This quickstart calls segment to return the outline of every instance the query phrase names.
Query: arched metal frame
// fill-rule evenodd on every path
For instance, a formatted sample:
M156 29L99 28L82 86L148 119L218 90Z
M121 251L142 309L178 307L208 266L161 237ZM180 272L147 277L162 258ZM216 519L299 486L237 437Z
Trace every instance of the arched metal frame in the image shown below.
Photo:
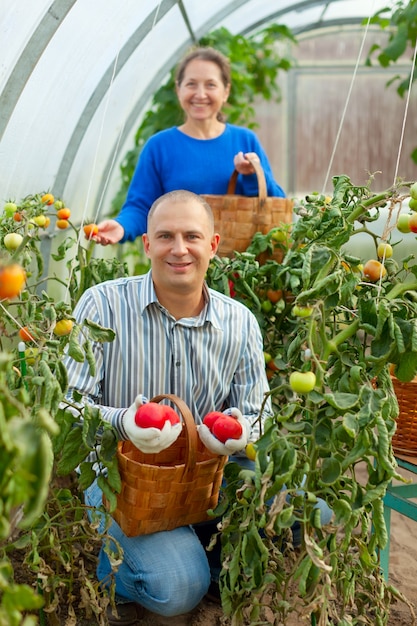
M203 4L198 0L126 0L122 3L111 0L38 0L35 4L3 0L0 10L0 36L5 44L6 56L0 72L0 201L48 188L71 199L72 204L91 212L109 185L109 180L117 178L118 166L126 151L132 144L134 132L151 96L186 49L205 33L223 25L232 32L247 34L274 22L285 24L296 34L311 29L339 23L357 23L379 8L378 3L359 0L306 0L299 2L260 0L214 0ZM64 102L57 95L62 89Z

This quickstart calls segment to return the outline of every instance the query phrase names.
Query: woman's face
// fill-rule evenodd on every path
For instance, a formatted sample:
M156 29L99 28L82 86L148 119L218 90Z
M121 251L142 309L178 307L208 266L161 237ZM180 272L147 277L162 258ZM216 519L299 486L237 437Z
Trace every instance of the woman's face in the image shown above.
M227 100L230 90L230 86L225 87L222 78L220 69L216 63L198 59L194 59L188 63L185 70L183 79L180 85L177 86L177 94L180 104L186 115L186 118L195 121L216 121L218 113Z

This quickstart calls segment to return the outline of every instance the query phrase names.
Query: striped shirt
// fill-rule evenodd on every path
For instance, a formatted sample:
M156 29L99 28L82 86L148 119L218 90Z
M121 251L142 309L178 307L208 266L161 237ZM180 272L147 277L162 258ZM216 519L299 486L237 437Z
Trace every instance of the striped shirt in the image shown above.
M121 417L140 392L149 399L160 394L174 393L186 402L198 425L209 411L221 411L230 407L238 407L251 424L258 418L265 393L269 390L265 372L262 335L256 318L248 308L228 297L204 286L205 305L198 317L175 319L158 301L153 284L151 271L144 275L117 279L105 282L86 290L74 310L74 317L81 323L87 319L114 330L116 335L113 342L93 342L93 351L96 363L96 373L91 377L87 362L79 363L67 356L65 361L69 378L69 390L75 389L86 396L87 401L99 407L103 418L114 426L121 439L127 439ZM269 401L266 406L266 413L271 414Z

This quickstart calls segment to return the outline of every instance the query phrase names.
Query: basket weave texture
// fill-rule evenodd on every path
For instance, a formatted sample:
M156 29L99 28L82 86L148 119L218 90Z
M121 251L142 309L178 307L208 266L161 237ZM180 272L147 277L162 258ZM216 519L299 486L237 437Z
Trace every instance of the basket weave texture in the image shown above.
M217 255L227 257L233 257L234 252L244 252L250 244L255 233L260 232L265 235L273 228L285 224L291 224L293 216L293 201L286 198L268 197L265 176L261 164L257 161L252 161L258 180L258 197L248 197L235 194L236 183L238 174L235 169L229 181L227 195L201 195L209 203L213 211L215 223L215 232L219 232L221 237ZM282 259L282 252L278 249L274 257L278 256L277 261Z
M206 511L217 505L220 487L227 456L214 456L204 445L199 438L193 416L185 403L174 394L165 394L154 397L150 402L160 402L166 398L179 409L183 423L182 433L170 447L156 454L146 454L137 449L130 441L119 441L117 455L122 484L121 494L117 494L117 507L111 514L127 536L143 535L201 522L212 519ZM109 508L109 502L103 497L104 507Z
M392 445L394 452L401 453L410 456L417 456L417 379L406 383L399 381L396 377L392 376L392 380L399 407L399 414L397 420L397 427L392 440Z

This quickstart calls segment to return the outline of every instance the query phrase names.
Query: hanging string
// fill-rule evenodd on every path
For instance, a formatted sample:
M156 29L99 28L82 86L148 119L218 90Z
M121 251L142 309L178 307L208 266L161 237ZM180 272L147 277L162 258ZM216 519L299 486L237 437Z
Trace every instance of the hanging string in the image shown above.
M414 78L415 65L417 56L417 40L416 43L413 56L412 70L411 70L405 107L397 157L393 182L393 186L396 184L398 177L399 164L402 150L406 124L411 94L412 85ZM391 199L387 218L381 238L381 241L387 241L390 234L396 225L402 209L402 202ZM378 298L380 297L382 286L382 271L378 283ZM395 216L395 220L394 224L390 226L391 220L394 210L396 204L398 204L398 208ZM385 266L385 260L386 252L384 248L383 258L381 260L382 265Z
M374 12L374 8L375 0L373 0L371 10L366 25L359 52L349 88L347 97L343 111L334 145L326 175L322 189L322 194L324 195L326 191L329 178L339 141L345 118L353 87L357 74L359 65L370 24L371 18Z
M409 103L410 101L412 84L414 79L414 74L417 55L417 40L416 45L414 51L412 69L410 73L410 77L408 89L402 127L396 165L394 177L394 185L397 180L400 159L405 131L405 127L408 113Z
M92 169L81 219L77 243L77 249L81 244L82 235L90 199L92 187L92 183L96 169L101 141L102 137L108 109L113 89L117 67L121 49L121 38L120 36L117 52L114 60L113 67L105 102L94 155ZM95 222L99 214L106 190L110 179L112 168L109 168L104 184L104 188L101 194L94 219ZM69 288L77 259L75 256L70 263L70 269L67 286L65 291L64 302L68 301L69 295ZM123 123L118 134L115 150L113 156L112 165L114 164L116 153L121 139L125 124ZM149 32L153 30L157 21L162 1L160 0L156 8L154 17L151 28ZM133 98L133 89L130 97Z
M114 150L112 160L106 176L97 206L96 212L94 217L94 221L97 221L101 211L105 196L113 169L114 163L115 163L118 151L125 126L125 122L123 122L117 137L116 145ZM155 13L150 32L153 30L157 22L162 0L160 0L156 8ZM146 59L148 48L145 48L144 63L145 64ZM131 97L133 97L133 90L131 93Z

